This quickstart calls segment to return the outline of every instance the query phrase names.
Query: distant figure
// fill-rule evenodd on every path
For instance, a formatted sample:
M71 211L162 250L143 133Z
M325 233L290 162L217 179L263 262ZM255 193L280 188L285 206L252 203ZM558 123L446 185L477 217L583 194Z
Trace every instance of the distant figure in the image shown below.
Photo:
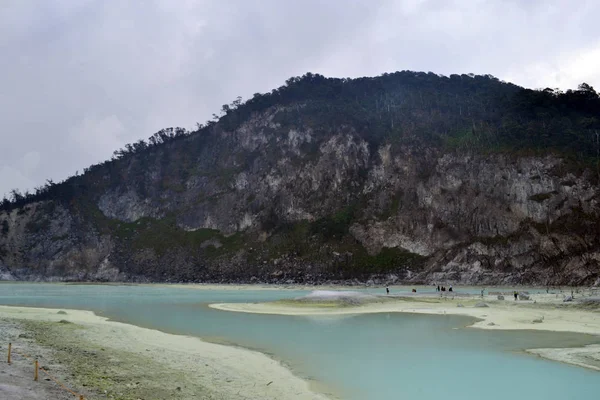
M453 291L452 285L451 284L448 291L451 292Z
M416 290L416 289L413 288L412 291L414 293L418 292Z
M390 292L388 287L386 287L386 294L389 294Z
M482 290L481 288L481 297L483 298L484 297L484 293L485 289L484 287Z
M445 292L446 290L444 286L442 286L441 289L442 292Z
M438 291L440 291L440 286L438 285L436 289L436 291L440 292Z
M514 300L517 301L518 297L518 292L516 291L514 291Z

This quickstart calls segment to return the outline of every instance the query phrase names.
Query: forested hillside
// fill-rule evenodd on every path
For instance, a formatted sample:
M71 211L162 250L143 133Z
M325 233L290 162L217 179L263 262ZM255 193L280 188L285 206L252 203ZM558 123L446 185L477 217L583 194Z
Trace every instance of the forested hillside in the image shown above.
M0 204L0 267L6 277L29 279L322 282L326 280L371 279L417 281L448 280L465 282L596 283L600 269L600 189L600 96L586 83L570 91L524 89L489 76L450 75L404 71L371 78L339 79L310 74L288 80L284 86L243 102L241 98L223 107L218 115L192 132L170 127L115 152L112 160L91 167L59 184L51 181L31 193L14 192Z

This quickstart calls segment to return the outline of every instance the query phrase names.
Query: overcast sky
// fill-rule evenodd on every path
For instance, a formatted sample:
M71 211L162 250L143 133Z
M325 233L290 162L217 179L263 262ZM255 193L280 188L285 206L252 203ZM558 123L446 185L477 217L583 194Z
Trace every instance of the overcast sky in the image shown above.
M238 95L248 99L253 93L268 91L283 84L286 79L309 71L335 77L366 76L407 69L445 74L458 73L490 74L523 86L573 88L583 81L600 87L600 0L587 0L271 0L0 0L0 196L13 188L30 189L49 178L59 181L91 164L110 158L113 150L169 126L193 127L196 122L203 122Z

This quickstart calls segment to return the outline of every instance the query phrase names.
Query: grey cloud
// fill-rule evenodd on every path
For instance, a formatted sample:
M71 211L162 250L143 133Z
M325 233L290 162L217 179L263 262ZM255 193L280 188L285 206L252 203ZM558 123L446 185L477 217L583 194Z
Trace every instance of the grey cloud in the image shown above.
M7 0L0 3L0 48L4 62L0 66L0 115L3 150L0 160L0 195L15 187L28 189L49 179L60 180L87 166L110 157L113 150L168 126L193 127L195 122L203 122L238 95L245 98L281 85L287 78L310 71L332 76L353 77L405 69L432 71L445 74L469 72L490 74L530 87L554 86L571 87L584 80L600 85L600 30L595 21L600 12L597 1L517 1L453 0L361 1L357 0L305 1L258 0L254 1L180 0L129 1Z

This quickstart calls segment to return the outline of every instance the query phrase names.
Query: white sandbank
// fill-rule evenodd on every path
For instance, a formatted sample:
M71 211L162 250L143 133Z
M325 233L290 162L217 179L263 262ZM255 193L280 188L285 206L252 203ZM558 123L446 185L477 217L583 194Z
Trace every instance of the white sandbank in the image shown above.
M228 311L268 314L295 315L331 315L397 312L410 313L463 315L473 317L481 320L474 323L472 327L483 329L526 330L542 330L562 332L573 332L600 335L600 313L581 310L570 307L558 308L562 302L553 302L554 295L533 295L532 299L537 302L529 301L495 300L495 296L486 296L483 300L477 296L466 298L443 298L426 297L402 298L395 301L374 302L352 307L325 307L319 304L311 305L306 303L295 305L288 303L275 302L269 303L232 303L210 304L211 308ZM475 303L484 301L489 307L474 307ZM533 323L538 319L543 319L543 323ZM464 307L457 306L462 303Z
M355 306L336 306L329 303L322 304L306 302L238 303L211 304L210 307L226 311L268 314L297 315L333 315L395 312L445 315L462 315L479 319L469 327L493 330L532 330L581 333L595 335L600 335L600 312L583 310L573 304L565 305L562 301L562 296L553 294L537 294L531 296L531 301L515 301L507 296L505 300L497 300L495 296L472 296L464 298L410 297L383 299L379 302L371 302ZM581 348L559 349L529 349L528 352L550 359L593 369L600 370L600 344ZM475 307L476 303L484 301L489 307ZM462 303L463 307L457 305Z
M561 362L563 362L579 366L600 371L600 345L591 345L579 348L553 348L531 349L527 350L529 353L538 355L545 358Z
M198 338L164 333L159 331L108 320L89 311L68 310L66 315L59 315L57 309L0 306L0 319L7 318L57 322L61 320L66 320L84 326L86 330L86 338L101 346L143 355L171 368L196 374L199 383L226 399L288 399L323 400L334 398L315 392L310 386L308 382L292 374L290 370L266 355L258 352L236 347L205 342Z

